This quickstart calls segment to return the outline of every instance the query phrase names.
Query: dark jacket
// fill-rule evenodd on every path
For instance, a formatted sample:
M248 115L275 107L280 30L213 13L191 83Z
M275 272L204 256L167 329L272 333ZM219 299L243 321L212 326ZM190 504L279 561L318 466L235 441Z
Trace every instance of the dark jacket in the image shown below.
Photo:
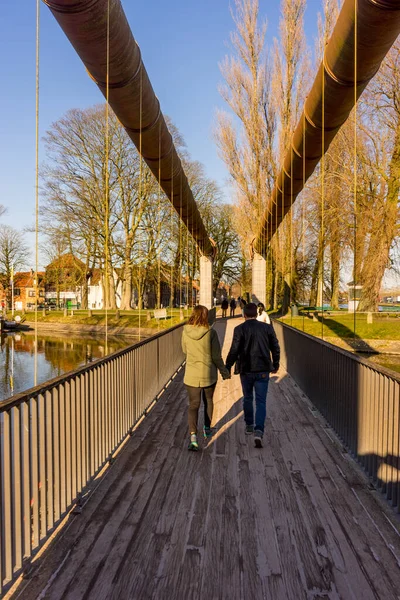
M278 370L280 357L280 349L278 341L272 325L258 321L255 319L249 319L235 328L231 348L226 360L226 366L229 371L234 364L238 359L238 370L240 373L261 372L269 372Z

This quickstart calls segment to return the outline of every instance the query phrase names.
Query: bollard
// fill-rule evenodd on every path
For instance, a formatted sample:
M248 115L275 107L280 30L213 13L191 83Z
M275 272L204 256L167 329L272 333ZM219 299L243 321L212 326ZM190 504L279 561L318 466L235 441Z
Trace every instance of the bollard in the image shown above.
M151 321L151 313L149 310L147 313L147 321Z
M92 316L92 311L90 308L88 311L88 317L91 318Z
M316 311L314 312L313 313L313 320L314 322L318 322L318 312Z
M373 322L373 316L372 312L367 312L367 324L372 324Z
M68 311L65 307L63 312L64 316L65 318L68 314Z
M180 321L183 321L184 319L184 314L182 308L180 311Z
M118 321L120 317L120 312L118 308L116 311L116 312L115 316Z

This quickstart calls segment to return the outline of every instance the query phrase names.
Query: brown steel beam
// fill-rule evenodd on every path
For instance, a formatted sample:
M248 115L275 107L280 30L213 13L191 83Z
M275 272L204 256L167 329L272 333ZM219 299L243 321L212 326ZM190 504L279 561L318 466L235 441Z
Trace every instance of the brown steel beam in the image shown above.
M258 234L254 243L254 249L261 254L265 255L267 245L303 187L306 180L310 177L321 158L348 117L355 104L355 91L357 99L377 72L382 61L400 33L400 0L345 0L330 40L325 49L324 58L305 103L303 113L292 136L291 146L287 151L273 191L266 208ZM357 72L355 78L355 55L357 59ZM324 130L322 109L324 103ZM355 42L355 31L356 25L357 46Z
M197 243L202 254L212 255L213 250L182 165L142 60L140 50L134 38L119 0L44 0L83 62L89 74L106 98L107 92L107 39L109 39L109 79L108 92L109 104L120 121L164 191ZM109 2L109 38L107 33L108 15Z

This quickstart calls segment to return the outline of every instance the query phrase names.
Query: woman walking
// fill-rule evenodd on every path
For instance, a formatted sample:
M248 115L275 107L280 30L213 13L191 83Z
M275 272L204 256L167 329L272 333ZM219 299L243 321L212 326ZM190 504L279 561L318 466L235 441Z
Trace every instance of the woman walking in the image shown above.
M257 320L268 324L271 324L270 318L268 314L265 309L265 307L263 303L259 302L257 305Z
M211 424L213 412L213 397L219 371L224 379L230 379L230 374L224 365L221 355L221 349L216 331L208 326L208 309L200 305L194 308L187 325L184 326L182 337L182 348L186 356L186 364L184 382L189 397L188 418L190 438L189 450L198 451L197 427L198 415L202 395L204 403L204 438L211 438Z

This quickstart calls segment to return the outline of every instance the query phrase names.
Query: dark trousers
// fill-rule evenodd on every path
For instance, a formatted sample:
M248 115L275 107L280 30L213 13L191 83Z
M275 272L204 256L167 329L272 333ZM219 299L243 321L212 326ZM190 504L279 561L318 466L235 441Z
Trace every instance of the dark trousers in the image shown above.
M190 386L185 384L186 389L188 393L189 400L188 415L189 433L197 433L197 429L198 413L202 397L203 398L204 410L204 427L210 427L211 425L213 410L213 397L216 385L216 383L211 386L203 388Z
M234 317L235 313L235 308L232 308L231 306L230 313L230 317Z
M268 390L269 378L270 374L267 372L261 372L259 373L244 373L240 375L243 393L243 404L244 416L246 425L252 426L254 425L256 431L262 434L264 431L264 427L266 416L266 399ZM255 423L254 420L254 398L255 400Z

